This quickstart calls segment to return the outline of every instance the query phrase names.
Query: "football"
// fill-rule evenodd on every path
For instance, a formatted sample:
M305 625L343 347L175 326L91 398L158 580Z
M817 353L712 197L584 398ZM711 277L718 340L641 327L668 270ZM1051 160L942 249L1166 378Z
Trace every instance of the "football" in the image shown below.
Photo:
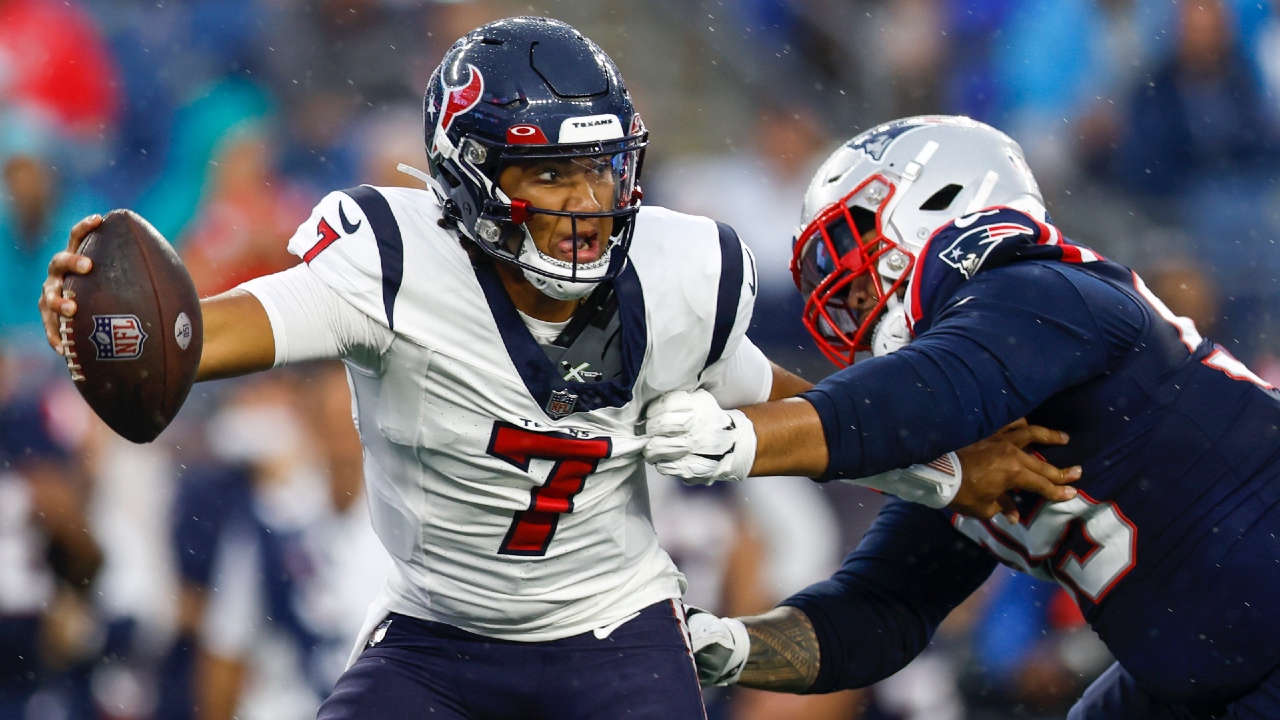
M193 385L201 354L203 333L199 300L192 281L177 253L152 225L131 210L113 210L83 242L79 252L94 262L88 275L67 275L63 293L77 302L76 316L60 321L67 366L79 392L101 419L119 435L137 444L153 441L173 420Z

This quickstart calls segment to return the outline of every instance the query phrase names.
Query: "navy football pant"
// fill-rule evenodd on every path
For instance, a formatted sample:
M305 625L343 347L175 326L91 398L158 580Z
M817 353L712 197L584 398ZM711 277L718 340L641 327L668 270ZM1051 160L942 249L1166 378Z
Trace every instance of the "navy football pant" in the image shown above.
M1223 707L1211 708L1196 708L1182 704L1170 704L1159 702L1137 687L1136 682L1117 662L1092 683L1068 715L1069 720L1280 720L1280 671L1275 671L1251 692Z
M318 712L318 720L594 720L614 718L653 720L702 720L705 715L696 673L673 602L665 601L647 608L602 639L591 632L561 640L535 643L504 641L478 636L449 625L392 614L384 637L360 655L357 661L341 678Z

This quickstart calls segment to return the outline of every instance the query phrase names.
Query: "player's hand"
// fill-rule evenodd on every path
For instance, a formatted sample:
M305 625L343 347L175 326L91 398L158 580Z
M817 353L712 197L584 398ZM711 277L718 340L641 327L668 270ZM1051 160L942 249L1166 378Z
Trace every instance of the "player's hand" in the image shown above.
M750 639L745 625L735 618L720 618L700 608L686 605L685 610L688 629L699 681L702 686L723 686L736 683L747 661L750 648Z
M1018 521L1019 513L1009 491L1027 490L1041 495L1051 501L1064 501L1075 497L1076 489L1065 485L1081 479L1081 468L1077 466L1062 470L1022 450L1029 444L1064 445L1069 439L1066 433L1028 424L1024 418L1006 426L990 437L957 451L962 467L961 487L948 507L961 514L986 519L1000 512L1011 522Z
M63 297L63 285L66 274L86 275L92 268L92 262L87 258L77 254L80 247L86 236L100 225L103 218L95 214L81 220L71 229L67 250L55 254L49 263L47 276L44 282L38 303L48 343L60 355L64 353L60 332L60 319L73 317L76 311L76 302L72 299Z
M737 481L748 476L755 460L756 438L752 422L741 411L721 409L713 396L705 390L700 389L693 391L673 391L652 402L646 409L641 431L649 440L643 451L644 458L663 474L682 478L688 484L711 484L718 481Z

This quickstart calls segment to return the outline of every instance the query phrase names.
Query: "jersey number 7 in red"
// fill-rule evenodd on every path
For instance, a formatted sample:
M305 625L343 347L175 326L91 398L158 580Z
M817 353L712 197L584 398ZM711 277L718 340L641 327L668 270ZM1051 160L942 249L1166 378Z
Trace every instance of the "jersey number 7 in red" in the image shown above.
M607 438L580 438L557 432L536 432L498 421L494 428L487 452L527 472L534 458L555 461L546 483L533 489L528 509L516 512L511 525L500 547L499 555L542 556L546 554L561 515L572 511L574 498L583 489L586 479L611 452L611 440Z

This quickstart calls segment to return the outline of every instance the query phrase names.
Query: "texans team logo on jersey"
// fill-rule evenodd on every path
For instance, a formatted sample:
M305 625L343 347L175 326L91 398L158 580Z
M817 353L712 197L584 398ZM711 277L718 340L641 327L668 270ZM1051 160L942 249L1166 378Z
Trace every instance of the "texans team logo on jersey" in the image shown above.
M1007 222L978 226L962 234L938 254L939 259L960 271L966 279L972 278L995 247L1002 241L1011 237L1034 234L1032 228L1015 223ZM963 227L962 222L974 216L955 220L956 227Z
M140 357L147 334L142 330L139 318L134 315L110 315L100 316L93 316L95 329L90 338L96 349L98 359L115 360L131 360Z
M444 106L441 111L439 123L439 131L447 131L451 125L455 117L469 111L478 104L483 93L484 82L481 72L473 65L467 64L468 78L466 82L459 86L444 85Z

